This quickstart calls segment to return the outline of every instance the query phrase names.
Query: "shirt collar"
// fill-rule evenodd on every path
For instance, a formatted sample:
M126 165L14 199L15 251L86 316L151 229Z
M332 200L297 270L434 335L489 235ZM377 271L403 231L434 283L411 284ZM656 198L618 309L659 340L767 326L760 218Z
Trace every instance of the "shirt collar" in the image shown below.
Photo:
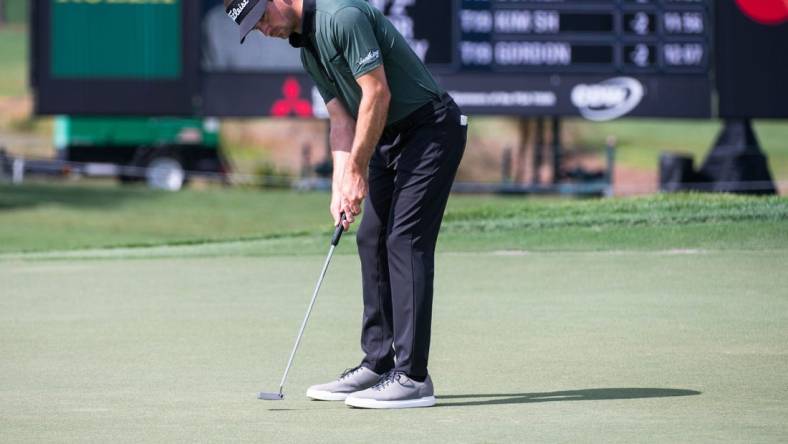
M309 42L307 38L315 33L315 26L316 0L303 0L302 13L302 33L292 33L289 37L289 42L291 46L298 48L306 46Z

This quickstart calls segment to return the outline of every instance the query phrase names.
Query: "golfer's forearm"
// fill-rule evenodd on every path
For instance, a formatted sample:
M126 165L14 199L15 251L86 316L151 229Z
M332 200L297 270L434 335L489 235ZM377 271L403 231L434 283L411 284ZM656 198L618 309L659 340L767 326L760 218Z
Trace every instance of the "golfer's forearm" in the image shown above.
M390 94L387 88L381 88L369 92L365 92L360 103L353 146L349 158L350 166L365 174L372 154L375 146L380 138L386 121L390 98Z
M349 150L332 150L333 169L332 178L332 190L341 190L342 179L350 153Z
M329 141L332 152L339 151L350 152L352 147L355 131L355 122L350 116L339 116L330 118L330 124Z
M332 118L330 122L330 134L329 139L332 155L333 164L332 185L332 189L337 190L341 185L341 181L352 146L355 129L355 122L348 116L340 115Z

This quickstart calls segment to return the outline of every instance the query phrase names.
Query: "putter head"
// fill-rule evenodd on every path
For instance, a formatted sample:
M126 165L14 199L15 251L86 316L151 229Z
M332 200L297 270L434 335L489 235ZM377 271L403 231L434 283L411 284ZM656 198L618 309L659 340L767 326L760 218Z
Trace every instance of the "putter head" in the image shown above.
M282 393L281 393L259 392L257 398L263 400L283 400L284 396Z

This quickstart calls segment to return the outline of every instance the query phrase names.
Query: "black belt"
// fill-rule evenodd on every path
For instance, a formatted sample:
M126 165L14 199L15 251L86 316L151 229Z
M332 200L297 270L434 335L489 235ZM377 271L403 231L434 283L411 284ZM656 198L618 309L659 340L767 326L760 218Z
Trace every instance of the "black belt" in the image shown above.
M447 93L445 93L439 97L434 99L418 108L403 118L396 121L388 125L384 129L384 133L394 134L404 132L433 115L438 110L444 107L453 101L452 97Z

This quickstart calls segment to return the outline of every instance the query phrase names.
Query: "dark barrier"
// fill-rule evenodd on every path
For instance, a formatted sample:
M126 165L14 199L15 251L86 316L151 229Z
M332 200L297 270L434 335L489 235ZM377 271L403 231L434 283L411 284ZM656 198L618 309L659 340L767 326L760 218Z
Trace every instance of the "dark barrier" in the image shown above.
M693 160L690 156L670 153L663 153L660 158L659 173L660 191L671 192L692 190L710 192L726 192L748 194L775 194L776 190L769 169L766 157L762 151L749 120L743 119L728 119L725 123L712 149L697 172L693 167Z
M690 189L698 180L697 174L694 169L693 164L693 158L689 155L673 153L662 153L659 162L659 182L660 190L664 192L673 192L686 190Z

